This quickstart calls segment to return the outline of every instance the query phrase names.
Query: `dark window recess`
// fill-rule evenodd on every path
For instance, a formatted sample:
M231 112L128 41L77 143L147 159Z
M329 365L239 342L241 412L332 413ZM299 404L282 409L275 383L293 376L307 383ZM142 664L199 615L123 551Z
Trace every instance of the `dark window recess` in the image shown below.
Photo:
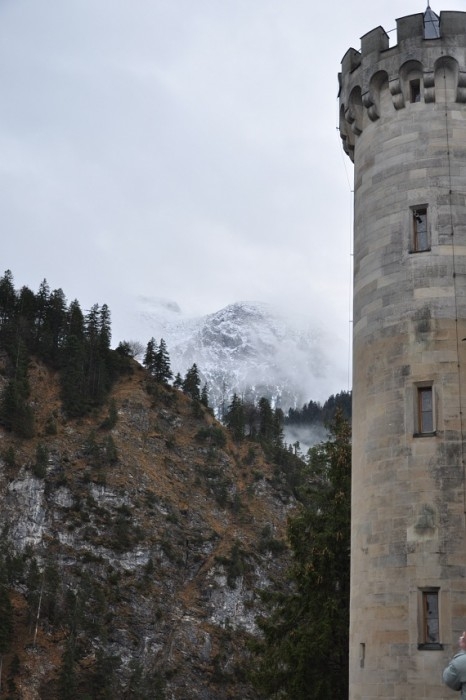
M421 252L430 250L427 227L427 208L419 208L412 211L413 223L413 252Z
M427 387L418 387L418 434L434 433L433 399L433 393L432 386Z
M420 102L421 100L420 80L413 80L411 81L410 82L410 102L413 103Z
M440 644L440 629L438 611L438 591L423 591L422 594L423 639L423 644Z

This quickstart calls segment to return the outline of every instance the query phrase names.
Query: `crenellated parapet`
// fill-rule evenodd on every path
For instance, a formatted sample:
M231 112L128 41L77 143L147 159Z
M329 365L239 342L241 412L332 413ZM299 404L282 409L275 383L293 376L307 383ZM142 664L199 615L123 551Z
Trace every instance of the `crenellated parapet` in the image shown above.
M397 19L397 44L390 48L388 35L382 27L377 27L361 37L361 51L350 48L342 58L342 70L339 75L340 89L340 131L344 149L353 161L356 142L366 126L395 111L406 109L419 102L426 104L452 102L466 104L466 12L446 11L441 13L433 33L426 25L426 15L420 13Z

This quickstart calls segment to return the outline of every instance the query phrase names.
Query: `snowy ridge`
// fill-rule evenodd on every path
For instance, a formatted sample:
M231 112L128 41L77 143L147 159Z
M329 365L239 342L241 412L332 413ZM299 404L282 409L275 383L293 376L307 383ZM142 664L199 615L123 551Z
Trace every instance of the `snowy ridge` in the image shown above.
M202 379L208 386L210 404L221 414L222 408L228 406L234 391L246 399L256 400L266 395L273 403L286 411L290 406L300 406L311 399L325 401L328 396L345 388L344 372L331 360L331 348L335 341L320 329L310 329L306 319L286 317L269 305L261 302L237 302L209 315L197 318L184 319L178 306L173 302L146 300L140 316L149 335L159 341L162 336L167 344L172 370L183 375L195 361L199 369Z

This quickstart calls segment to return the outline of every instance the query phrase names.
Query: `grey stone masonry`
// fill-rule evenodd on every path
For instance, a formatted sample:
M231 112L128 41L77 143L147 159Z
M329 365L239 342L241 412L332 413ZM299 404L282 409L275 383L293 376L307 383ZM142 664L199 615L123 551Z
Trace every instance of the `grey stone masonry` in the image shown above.
M426 38L425 15L417 14L397 19L397 44L390 48L388 34L380 26L362 36L360 52L350 48L343 58L340 80L340 131L344 148L355 166L353 357L353 463L350 644L350 700L448 700L453 693L441 683L442 670L456 649L456 639L466 626L465 436L466 424L466 12L441 12L438 24L439 38Z

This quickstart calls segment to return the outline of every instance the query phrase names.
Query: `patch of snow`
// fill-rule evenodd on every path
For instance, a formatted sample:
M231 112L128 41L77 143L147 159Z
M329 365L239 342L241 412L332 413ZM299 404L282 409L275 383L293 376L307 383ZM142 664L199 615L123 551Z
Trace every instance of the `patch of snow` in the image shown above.
M234 393L254 401L266 395L274 406L280 406L285 412L290 407L300 407L311 399L324 402L331 393L337 393L346 387L345 370L332 359L333 349L340 341L317 327L311 328L307 318L285 316L267 303L245 301L232 304L216 312L203 317L186 319L179 313L168 313L155 303L146 303L140 311L140 317L147 328L147 335L155 338L158 343L162 336L167 344L173 372L183 375L196 362L203 382L208 384L210 403L220 416L228 406Z

